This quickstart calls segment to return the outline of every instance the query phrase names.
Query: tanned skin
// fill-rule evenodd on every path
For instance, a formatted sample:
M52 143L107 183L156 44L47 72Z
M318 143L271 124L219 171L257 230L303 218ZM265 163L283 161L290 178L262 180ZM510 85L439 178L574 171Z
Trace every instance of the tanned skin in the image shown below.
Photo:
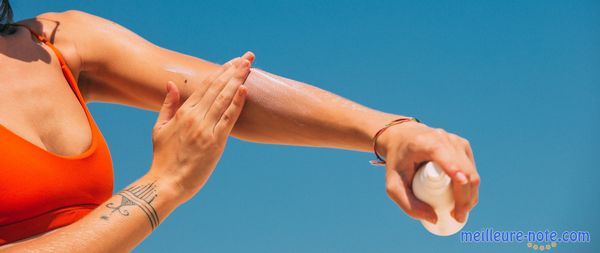
M78 252L114 252L129 251L138 244L178 206L191 198L205 183L219 159L228 135L252 142L336 148L372 152L372 136L388 122L403 116L371 109L311 85L277 76L267 72L250 68L255 56L250 52L221 65L158 47L118 24L77 10L60 13L46 13L20 23L47 37L60 49L76 78L85 100L122 104L161 112L153 133L154 149L153 163L147 174L76 223L45 234L0 248L1 252L20 251L30 249ZM19 27L16 33L2 36L0 42L0 73L5 84L0 92L0 124L37 146L59 155L76 155L87 149L91 142L91 132L82 109L61 73L55 56L47 47L38 43L25 28ZM464 221L467 214L477 203L480 178L477 172L472 151L468 141L454 134L416 122L410 122L388 128L377 141L378 152L387 159L385 189L390 198L411 217L435 222L437 218L431 207L415 198L409 186L415 171L422 162L432 161L440 165L453 180L453 190L456 203L453 215L458 221Z

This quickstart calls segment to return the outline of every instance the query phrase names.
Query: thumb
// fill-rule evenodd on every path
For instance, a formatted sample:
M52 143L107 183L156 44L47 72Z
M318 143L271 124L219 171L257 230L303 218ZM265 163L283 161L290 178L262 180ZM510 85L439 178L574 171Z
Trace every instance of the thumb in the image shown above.
M176 85L171 81L169 81L166 86L167 93L162 106L160 110L156 124L157 128L165 124L174 117L176 112L180 106L180 94L178 89Z

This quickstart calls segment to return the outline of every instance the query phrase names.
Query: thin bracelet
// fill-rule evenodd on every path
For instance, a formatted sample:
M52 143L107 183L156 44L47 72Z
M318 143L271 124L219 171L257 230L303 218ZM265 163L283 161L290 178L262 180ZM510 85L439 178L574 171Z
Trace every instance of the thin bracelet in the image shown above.
M386 162L382 157L377 151L377 140L380 135L387 129L392 126L401 124L409 121L420 122L417 118L408 117L406 118L400 118L392 121L385 125L384 127L377 131L373 138L373 151L376 157L376 160L371 160L370 163L377 166L382 166L386 164Z

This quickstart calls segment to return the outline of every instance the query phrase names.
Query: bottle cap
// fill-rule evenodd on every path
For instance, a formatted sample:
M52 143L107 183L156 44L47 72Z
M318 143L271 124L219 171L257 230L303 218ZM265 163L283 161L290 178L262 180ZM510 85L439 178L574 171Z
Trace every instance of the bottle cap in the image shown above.
M423 184L428 188L437 189L446 187L450 183L451 179L448 177L444 171L432 162L428 162L422 169L423 173L421 174L423 178L427 183Z

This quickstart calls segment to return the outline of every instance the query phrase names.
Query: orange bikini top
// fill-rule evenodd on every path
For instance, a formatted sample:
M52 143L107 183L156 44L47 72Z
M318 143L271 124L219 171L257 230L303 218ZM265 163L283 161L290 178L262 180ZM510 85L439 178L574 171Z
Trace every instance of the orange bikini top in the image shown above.
M57 48L42 35L37 34L29 28L25 27L36 37L39 42L48 46L55 54L66 80L75 94L85 113L92 133L92 142L89 148L83 154L72 156L61 156L45 150L33 144L0 125L0 245L23 239L73 223L81 218L112 196L113 186L113 174L111 158L107 144L93 119L79 90L76 81L65 60Z

